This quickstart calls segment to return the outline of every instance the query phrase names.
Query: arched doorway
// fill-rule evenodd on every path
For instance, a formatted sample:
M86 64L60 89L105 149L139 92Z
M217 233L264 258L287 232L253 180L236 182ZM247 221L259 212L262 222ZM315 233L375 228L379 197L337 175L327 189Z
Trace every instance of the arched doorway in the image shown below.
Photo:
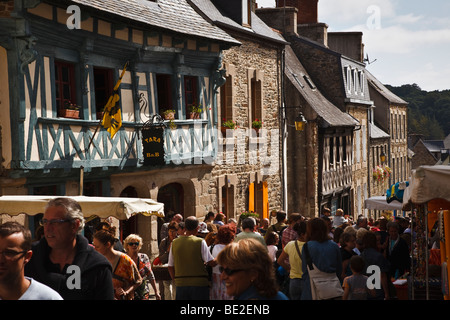
M166 185L159 189L157 199L158 202L164 203L164 207L165 219L158 218L158 244L161 240L159 231L162 224L169 221L173 213L179 213L184 216L184 190L182 185L178 183L171 183Z

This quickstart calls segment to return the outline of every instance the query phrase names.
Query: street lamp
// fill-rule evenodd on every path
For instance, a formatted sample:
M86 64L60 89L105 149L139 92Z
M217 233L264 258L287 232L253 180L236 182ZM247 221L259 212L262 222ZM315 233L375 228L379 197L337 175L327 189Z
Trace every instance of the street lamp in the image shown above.
M383 149L380 155L380 160L382 165L385 163L386 159L386 153L385 155L384 151Z
M295 119L295 125L296 131L304 131L307 121L304 117L301 111Z

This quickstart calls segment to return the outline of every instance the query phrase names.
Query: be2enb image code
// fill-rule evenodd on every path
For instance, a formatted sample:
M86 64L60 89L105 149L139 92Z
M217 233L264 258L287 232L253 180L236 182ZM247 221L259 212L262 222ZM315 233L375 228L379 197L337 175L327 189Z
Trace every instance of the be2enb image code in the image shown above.
M225 305L224 308L224 314L227 315L267 315L270 313L270 309L269 305L242 305L236 304L238 305Z

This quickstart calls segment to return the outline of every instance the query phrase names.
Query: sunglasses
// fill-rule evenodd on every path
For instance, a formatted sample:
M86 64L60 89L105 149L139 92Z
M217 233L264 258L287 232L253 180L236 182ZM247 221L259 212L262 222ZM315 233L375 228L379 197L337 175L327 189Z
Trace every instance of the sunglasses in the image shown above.
M128 245L133 246L134 245L139 246L140 243L138 242L132 242L128 243Z
M223 268L221 265L219 268L220 273L221 273L225 272L224 273L229 276L233 275L235 273L246 270L244 269L235 269Z

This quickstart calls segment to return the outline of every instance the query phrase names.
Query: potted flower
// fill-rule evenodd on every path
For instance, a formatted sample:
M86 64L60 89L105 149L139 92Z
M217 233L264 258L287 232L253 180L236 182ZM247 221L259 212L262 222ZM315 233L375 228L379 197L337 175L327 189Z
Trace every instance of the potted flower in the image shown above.
M252 122L252 128L258 133L261 128L263 123L262 120L256 119Z
M238 226L241 226L244 219L251 217L256 219L259 218L259 214L255 212L251 211L245 211L241 213L238 219Z
M80 106L77 105L71 102L70 100L66 99L65 101L64 99L64 104L63 108L59 110L59 111L61 117L70 118L79 119L79 114Z
M227 120L223 119L222 126L223 128L230 129L235 129L236 127L236 123L232 120Z
M378 182L382 182L386 179L385 178L389 177L391 170L390 168L386 166L384 167L376 166L373 170L373 178Z
M194 105L190 107L189 108L189 118L192 119L199 119L201 114L203 110L199 105L198 107Z
M242 212L239 219L242 220L249 217L258 218L259 218L259 214L252 211L245 211L243 212Z
M177 127L174 121L172 120L174 119L170 119L169 121L169 125L168 125L171 130L173 130L177 128Z
M229 120L223 119L222 125L221 128L222 134L225 135L226 130L231 129L229 130L233 130L236 129L237 125L236 124L233 120Z
M163 112L164 119L167 120L174 120L175 118L175 113L176 111L172 109L168 109Z

